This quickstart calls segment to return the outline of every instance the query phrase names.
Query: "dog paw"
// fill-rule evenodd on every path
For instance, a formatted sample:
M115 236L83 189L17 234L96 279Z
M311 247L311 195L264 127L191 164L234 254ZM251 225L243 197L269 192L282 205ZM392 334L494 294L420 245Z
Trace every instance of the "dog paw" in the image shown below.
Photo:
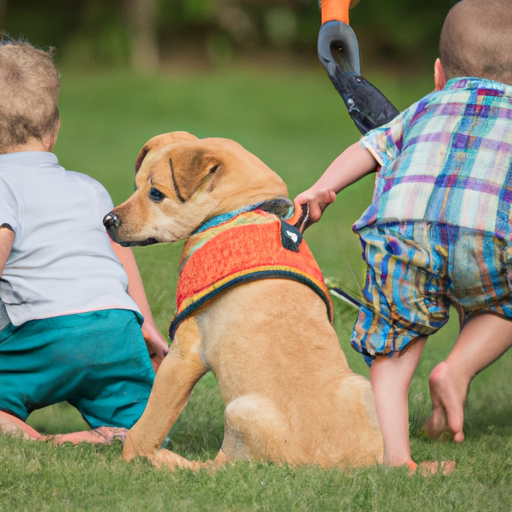
M191 461L169 450L162 449L158 450L152 459L152 463L155 467L159 468L166 467L173 471L176 469L190 469L194 471L197 471L205 465L199 461Z

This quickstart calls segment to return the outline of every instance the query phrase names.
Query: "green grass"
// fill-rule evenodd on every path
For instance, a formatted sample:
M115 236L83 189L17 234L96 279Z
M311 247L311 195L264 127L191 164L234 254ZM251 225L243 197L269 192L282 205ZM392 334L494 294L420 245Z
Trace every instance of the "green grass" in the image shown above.
M458 465L450 477L408 477L405 470L380 467L349 472L246 463L226 467L216 473L156 470L142 459L127 465L120 460L121 446L64 446L57 449L43 443L31 443L0 435L0 510L106 510L110 511L153 510L286 510L471 511L512 509L512 391L510 383L512 360L510 353L479 375L472 384L466 412L466 441L462 444L428 442L420 436L421 428L429 413L428 376L433 366L447 355L457 334L456 320L429 341L410 390L412 451L416 460L455 459ZM221 136L235 139L258 156L285 179L292 197L313 183L340 151L359 137L339 98L319 65L313 69L257 68L234 68L212 73L169 72L165 75L138 78L124 71L80 72L63 69L60 107L63 124L56 151L65 167L91 174L106 186L117 205L133 192L133 165L139 149L151 136L167 131L187 130L201 137ZM373 178L367 178L343 193L327 211L321 223L308 230L306 237L325 274L348 288L356 291L363 278L358 241L349 228L370 202ZM191 399L165 443L187 457L204 459L214 457L223 436L223 405L214 376L209 374L196 386ZM158 327L165 333L173 314L178 260L181 245L140 248L135 252ZM401 109L431 89L431 77L402 77L371 75L366 76L382 89ZM68 432L85 427L79 415L68 406L61 404L31 414L30 423L42 433ZM354 313L336 302L336 329L352 369L367 376L368 368L348 344Z

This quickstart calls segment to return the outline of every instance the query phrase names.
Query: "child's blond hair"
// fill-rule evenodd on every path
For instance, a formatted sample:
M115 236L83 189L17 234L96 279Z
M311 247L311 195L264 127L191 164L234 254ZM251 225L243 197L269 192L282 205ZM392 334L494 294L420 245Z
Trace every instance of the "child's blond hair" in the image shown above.
M53 61L53 49L47 52L36 48L24 41L3 41L0 45L0 153L11 152L13 148L25 144L33 138L41 140L56 133L59 120L59 112L57 106L57 102L60 85L59 75Z

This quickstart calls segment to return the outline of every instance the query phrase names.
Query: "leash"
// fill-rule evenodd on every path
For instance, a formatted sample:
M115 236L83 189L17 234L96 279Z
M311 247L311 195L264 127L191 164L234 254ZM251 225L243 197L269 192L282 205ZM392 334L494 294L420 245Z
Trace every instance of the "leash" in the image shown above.
M330 294L339 299L345 302L359 310L361 309L362 303L358 300L350 295L339 287L330 287L329 290Z

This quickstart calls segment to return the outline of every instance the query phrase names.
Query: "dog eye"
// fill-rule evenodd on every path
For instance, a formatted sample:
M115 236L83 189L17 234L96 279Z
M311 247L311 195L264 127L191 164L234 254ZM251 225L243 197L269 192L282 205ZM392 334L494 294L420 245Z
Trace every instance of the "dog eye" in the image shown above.
M157 202L157 203L162 202L165 197L165 196L162 192L157 189L153 187L152 187L149 192L149 197L152 201Z
M218 169L219 168L219 164L218 164L214 166L209 170L210 175L211 174L215 173Z

